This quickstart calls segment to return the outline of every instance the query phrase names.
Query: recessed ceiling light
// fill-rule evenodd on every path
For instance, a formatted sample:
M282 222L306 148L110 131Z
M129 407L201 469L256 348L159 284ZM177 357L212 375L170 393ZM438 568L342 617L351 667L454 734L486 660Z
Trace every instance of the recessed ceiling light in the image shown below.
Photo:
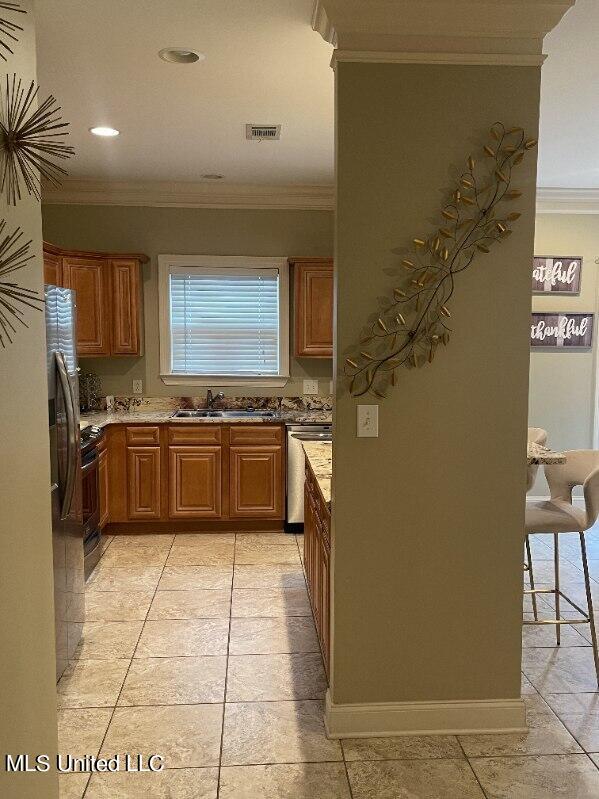
M105 126L98 126L96 127L92 127L89 129L92 134L97 136L104 137L114 137L119 135L120 131L114 128Z
M174 63L189 64L198 62L205 59L205 54L188 48L183 48L169 47L160 50L158 54L161 59L168 62Z
M202 178L208 180L219 180L224 178L224 175L216 173L208 173L202 175Z

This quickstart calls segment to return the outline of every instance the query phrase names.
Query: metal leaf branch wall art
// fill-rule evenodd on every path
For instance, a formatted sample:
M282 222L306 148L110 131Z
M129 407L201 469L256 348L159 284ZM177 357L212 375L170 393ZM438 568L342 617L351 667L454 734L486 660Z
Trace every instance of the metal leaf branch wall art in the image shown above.
M484 159L478 164L471 155L467 160L467 168L459 177L450 202L441 209L442 225L428 238L414 238L410 251L401 262L410 279L407 284L393 288L393 296L368 328L360 343L345 361L344 368L351 394L356 397L371 393L378 397L384 397L389 386L395 386L399 367L417 368L433 360L440 345L447 345L452 331L448 324L451 313L449 304L454 292L456 276L468 268L479 254L487 254L492 246L508 237L512 231L510 227L522 214L504 210L505 204L520 197L523 192L511 187L512 170L521 163L526 152L536 146L537 139L528 139L521 127L506 128L499 122L490 127L490 141L483 147Z
M18 226L12 234L3 235L7 222L3 219L0 223L0 345L5 348L7 342L12 343L16 329L15 322L28 327L24 319L24 309L20 306L27 306L36 310L43 310L43 301L35 290L22 287L16 283L5 280L7 276L25 267L35 256L28 252L32 241L22 242L22 230Z
M35 103L39 90L32 81L27 90L20 77L7 75L5 93L2 102L0 125L1 166L0 191L5 192L9 203L15 206L22 197L21 186L23 182L29 195L33 195L39 200L41 196L41 178L46 178L53 186L59 186L61 177L68 174L55 160L66 159L74 154L74 149L64 143L64 138L69 132L65 130L69 123L63 121L55 98L51 95L36 107Z
M10 44L6 39L8 39L17 44L19 38L14 34L18 31L23 31L23 28L4 16L0 16L0 58L7 62L6 52L13 54ZM19 3L0 0L0 12L7 11L16 13L27 14L26 10L21 8Z

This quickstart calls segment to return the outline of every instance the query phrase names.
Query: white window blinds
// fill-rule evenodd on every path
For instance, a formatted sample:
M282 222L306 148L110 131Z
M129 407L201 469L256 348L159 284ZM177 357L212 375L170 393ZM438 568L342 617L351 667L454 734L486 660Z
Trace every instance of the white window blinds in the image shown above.
M186 269L179 267L172 270L169 276L171 355L171 374L238 376L276 376L280 371L279 289L280 278L278 269L198 267Z

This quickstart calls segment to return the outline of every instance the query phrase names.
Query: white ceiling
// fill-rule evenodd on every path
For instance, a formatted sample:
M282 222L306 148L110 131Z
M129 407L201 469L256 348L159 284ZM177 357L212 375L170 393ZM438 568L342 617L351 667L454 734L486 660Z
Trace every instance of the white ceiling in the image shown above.
M36 4L39 78L42 92L51 92L60 100L77 155L69 164L70 176L121 180L196 181L205 173L223 173L228 183L255 184L329 184L333 178L333 73L330 67L332 47L311 29L312 0L39 0ZM173 46L197 49L206 54L206 61L190 65L165 63L156 55L161 48ZM245 123L282 123L280 142L257 142L245 140ZM89 134L89 126L110 125L122 131L117 139L103 140Z
M71 177L118 181L198 181L204 173L224 173L222 184L285 185L330 185L333 181L333 73L330 67L331 47L310 28L313 0L61 0L37 0L36 9L38 40L38 73L43 93L52 92L62 104L78 156L68 164ZM599 0L578 0L554 31L546 37L542 85L539 185L545 187L599 188L599 101ZM166 46L190 47L206 53L206 61L191 65L167 64L156 53ZM246 142L245 123L282 123L280 142ZM90 135L89 126L110 125L122 130L117 139L103 140Z

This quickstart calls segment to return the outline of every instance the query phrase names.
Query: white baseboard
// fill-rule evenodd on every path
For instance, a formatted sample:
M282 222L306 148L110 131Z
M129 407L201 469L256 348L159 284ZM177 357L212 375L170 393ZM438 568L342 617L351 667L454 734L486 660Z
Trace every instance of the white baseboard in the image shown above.
M331 701L329 690L326 699L325 723L327 734L330 738L356 738L414 735L491 733L521 733L527 731L525 707L523 699L407 702L356 704L336 704Z

